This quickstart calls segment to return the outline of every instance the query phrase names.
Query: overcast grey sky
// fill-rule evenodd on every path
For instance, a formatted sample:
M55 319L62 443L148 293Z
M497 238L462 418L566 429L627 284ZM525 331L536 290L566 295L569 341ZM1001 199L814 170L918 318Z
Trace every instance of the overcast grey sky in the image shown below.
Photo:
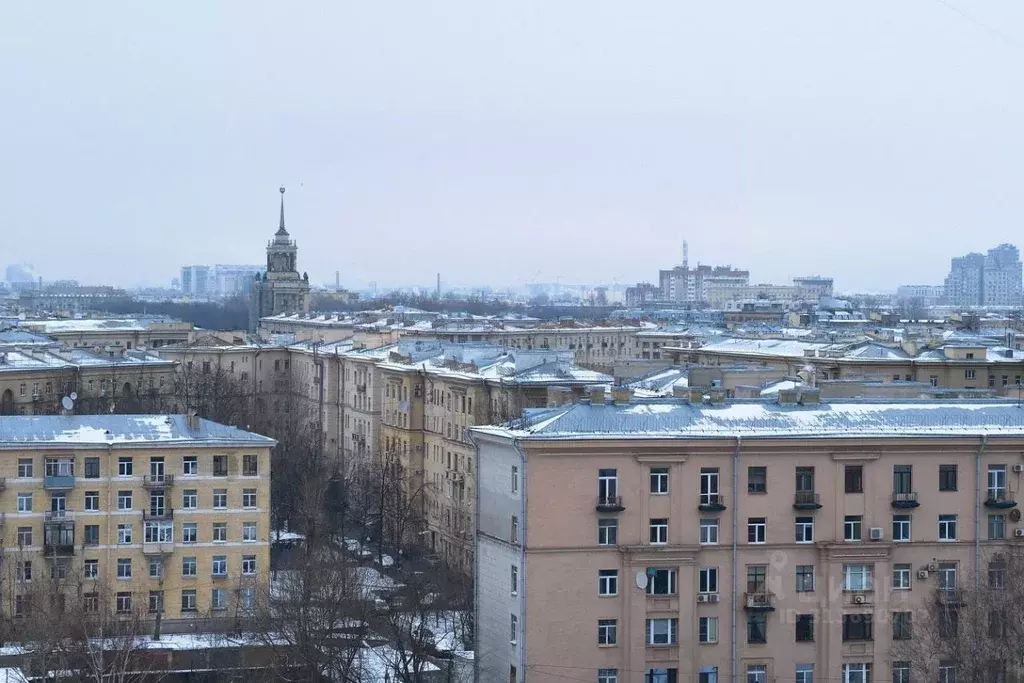
M299 265L314 282L333 281L335 269L350 287L431 282L438 270L447 283L634 282L680 261L681 239L689 239L691 261L748 266L755 281L785 281L794 274L830 274L840 290L883 290L904 283L940 283L952 255L1021 239L1021 164L1024 157L1024 2L1015 0L899 0L649 1L559 0L391 2L179 2L0 3L0 183L3 188L0 264L28 260L45 278L74 277L86 283L166 283L186 263L260 263L277 221L278 186L285 183L289 229L299 243Z

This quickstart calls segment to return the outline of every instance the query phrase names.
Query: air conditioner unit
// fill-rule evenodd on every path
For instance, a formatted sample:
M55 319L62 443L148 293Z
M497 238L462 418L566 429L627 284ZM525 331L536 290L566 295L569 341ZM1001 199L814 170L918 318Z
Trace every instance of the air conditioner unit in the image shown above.
M853 600L854 604L864 604L867 598L863 595L855 595Z
M927 566L927 570L933 572L938 570L938 564L936 563L929 563Z
M919 570L917 574L918 578L923 580L928 578L929 576L929 571L925 569L921 569L923 570Z
M870 540L877 541L884 539L884 529L880 527L871 527L870 530Z
M709 597L711 597L707 594L698 594L697 598L697 602L700 603L704 603L709 602Z
M1018 463L1013 465L1013 472L1018 473L1020 473L1024 472L1024 464L1020 463Z
M719 597L720 597L718 593L707 594L709 604L710 603L718 603L719 601Z
M1024 528L1018 528L1014 530L1014 536L1020 538L1020 537L1024 537Z

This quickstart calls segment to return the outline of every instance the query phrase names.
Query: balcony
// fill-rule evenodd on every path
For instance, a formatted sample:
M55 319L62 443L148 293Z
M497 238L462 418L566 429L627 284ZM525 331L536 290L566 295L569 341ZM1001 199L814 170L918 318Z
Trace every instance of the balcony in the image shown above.
M820 509L822 506L820 502L820 495L812 491L797 491L794 497L793 508L800 510L811 510Z
M1012 492L1006 489L988 489L984 505L989 508L1002 509L1013 508L1017 505Z
M49 490L68 490L74 488L75 482L75 475L44 475L44 489Z
M143 484L146 489L160 489L172 487L174 482L174 475L170 474L162 474L160 475L148 475L144 477Z
M162 508L151 508L147 510L143 510L143 517L144 521L169 520L173 518L173 509L170 507L166 507Z
M44 540L44 556L52 558L55 557L66 557L74 555L75 551L73 537L69 538L48 538Z
M937 599L940 605L949 606L957 606L965 604L965 594L963 590L958 588L950 588L940 587L937 593Z
M722 511L726 510L726 507L723 496L719 494L701 494L700 497L699 510L704 511Z
M55 511L46 511L44 514L44 522L47 523L74 522L74 513L70 510L57 510Z
M211 579L215 581L225 581L229 578L227 573L219 573L213 572L215 573L211 573Z
M774 611L775 607L774 603L776 599L773 592L761 590L745 593L744 608L749 611Z
M622 512L625 508L621 496L599 496L596 506L596 510L599 512Z
M174 544L170 542L144 542L142 550L144 555L154 556L172 554L174 551Z
M893 492L891 502L891 507L898 509L911 509L919 506L918 495L916 492Z

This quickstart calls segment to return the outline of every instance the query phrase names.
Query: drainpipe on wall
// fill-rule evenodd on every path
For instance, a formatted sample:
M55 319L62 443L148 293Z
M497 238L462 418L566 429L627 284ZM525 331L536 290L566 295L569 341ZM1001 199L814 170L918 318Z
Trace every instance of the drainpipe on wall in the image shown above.
M981 551L980 542L981 510L981 459L987 447L987 434L981 435L981 443L976 454L975 491L975 505L974 556L974 576L975 590L979 589L980 581L980 555Z
M521 446L520 438L514 438L513 443L514 447L519 456L519 485L521 505L519 510L521 522L519 526L521 537L518 555L520 588L519 592L519 617L518 624L520 631L520 643L517 649L520 654L517 669L521 674L521 680L526 681L527 669L525 657L527 643L526 638L526 589L528 578L528 571L525 558L528 522L527 515L528 488L527 463L526 455ZM479 483L480 464L478 455L476 471ZM477 512L479 521L479 488L477 488ZM474 583L479 584L478 578ZM479 629L476 624L474 628Z
M730 669L731 683L738 683L738 619L737 615L738 607L738 570L737 566L738 556L738 522L739 458L742 441L742 437L737 434L732 463L732 494L731 498L732 522L732 541L731 545L732 565L731 625L730 658L731 656Z

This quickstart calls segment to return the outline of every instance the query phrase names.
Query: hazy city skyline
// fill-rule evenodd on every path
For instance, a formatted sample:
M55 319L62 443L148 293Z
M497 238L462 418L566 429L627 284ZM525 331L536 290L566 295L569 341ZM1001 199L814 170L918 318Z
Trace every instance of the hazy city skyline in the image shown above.
M177 3L173 7L110 2L98 6L10 4L0 7L0 85L4 92L2 157L4 263L31 262L45 278L119 285L166 284L188 264L259 263L277 224L278 185L286 185L288 229L299 244L299 268L315 283L332 282L338 269L344 286L431 284L438 270L448 285L656 281L658 270L680 262L682 239L689 240L691 260L749 268L752 282L787 282L792 275L833 275L838 291L886 291L907 283L942 284L953 256L1015 242L1016 166L1024 147L1019 63L1024 7L1008 0L971 4L915 0L905 3L656 3L630 8L611 2L518 3L508 7L465 2L397 8L376 4Z

